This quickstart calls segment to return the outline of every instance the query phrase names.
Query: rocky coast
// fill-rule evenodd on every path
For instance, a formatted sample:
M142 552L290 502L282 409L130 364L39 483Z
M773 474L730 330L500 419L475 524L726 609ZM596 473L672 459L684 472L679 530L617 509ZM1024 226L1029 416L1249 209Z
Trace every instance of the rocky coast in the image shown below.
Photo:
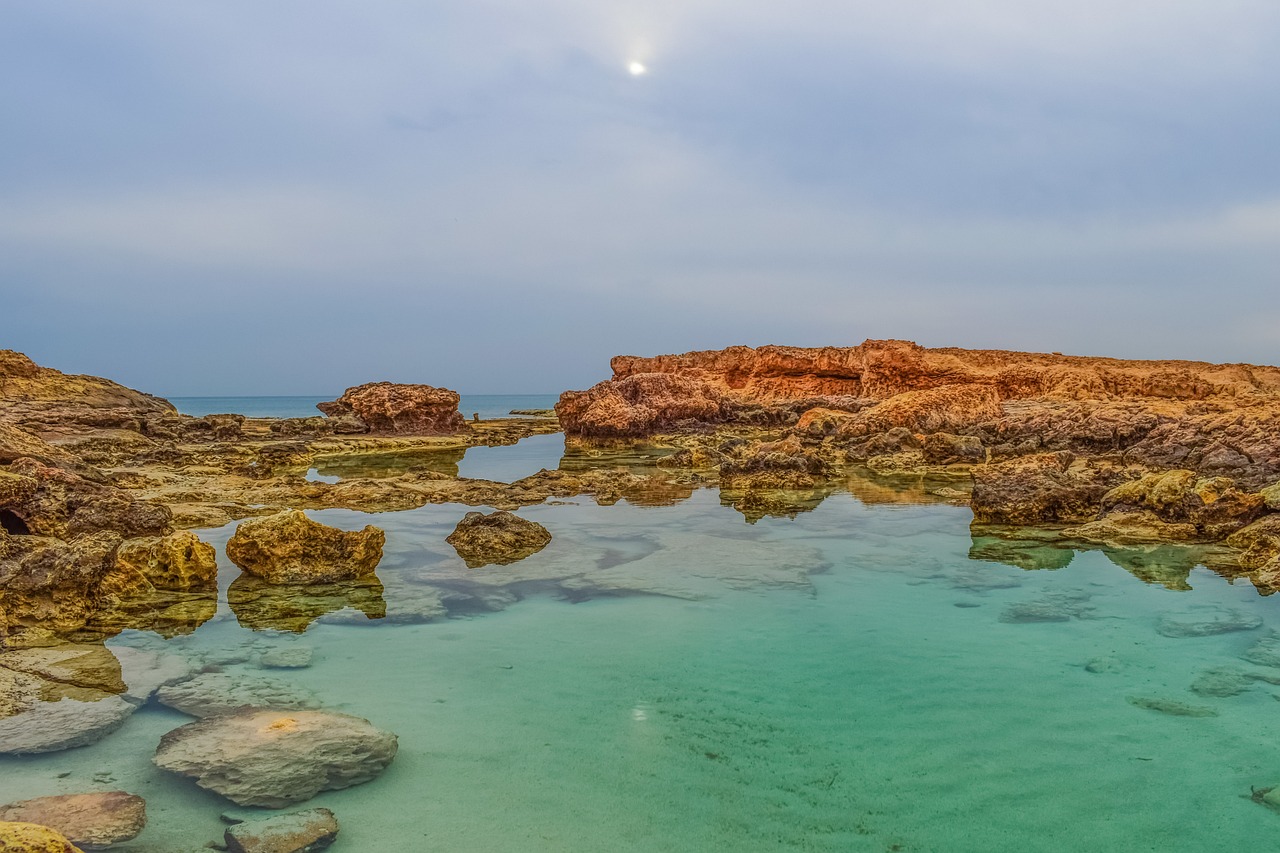
M94 743L118 730L135 710L151 702L198 720L166 733L154 762L233 802L277 809L377 777L396 756L397 738L364 719L340 713L276 674L310 665L310 648L284 640L320 620L414 623L503 608L535 588L569 599L641 593L698 601L721 589L810 589L810 575L830 567L819 550L794 542L714 539L674 529L657 544L643 533L616 537L591 567L585 566L576 539L510 512L585 498L598 505L673 506L708 488L749 522L810 512L835 494L850 493L866 504L944 503L971 507L971 559L1029 570L1062 568L1080 551L1095 550L1145 582L1182 590L1197 566L1250 583L1264 596L1280 588L1280 368L926 348L900 340L838 348L743 347L652 358L619 356L608 381L562 395L555 410L487 422L462 419L456 392L426 385L366 384L320 406L323 416L281 419L182 415L165 400L95 377L64 374L0 350L0 754L42 754ZM0 814L0 840L20 850L104 846L140 833L147 815L135 791L85 801L62 826L41 803L17 803ZM343 530L315 520L301 510L399 511L452 503L492 511L463 513L422 553L442 564L427 580L380 577L378 567L404 564L406 544L391 542L379 523ZM176 656L159 647L107 648L102 642L129 630L186 636L219 612L219 554L225 554L222 601L243 627L278 638L238 651ZM511 482L460 477L458 464L469 447L496 447L562 431L567 445L558 465ZM228 849L293 850L334 840L337 820L324 808L228 829ZM1088 604L1075 599L1028 602L1009 609L1001 620L1016 623L1083 618ZM1167 627L1178 637L1257 629L1231 612L1215 622ZM280 835L311 840L290 847L253 846ZM974 573L956 583L978 591L994 581ZM1135 707L1176 714L1143 698ZM240 573L226 586L227 561Z

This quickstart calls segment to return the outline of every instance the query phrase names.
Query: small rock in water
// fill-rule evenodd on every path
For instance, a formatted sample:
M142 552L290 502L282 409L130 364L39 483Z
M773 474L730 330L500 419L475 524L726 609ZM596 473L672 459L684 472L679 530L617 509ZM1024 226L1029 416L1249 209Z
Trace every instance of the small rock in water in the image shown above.
M1237 695L1251 689L1255 680L1243 671L1230 667L1214 667L1203 671L1192 683L1190 689L1200 695L1222 697L1227 697Z
M41 702L28 710L0 720L0 754L23 754L51 752L95 743L120 727L135 709L135 705L117 696L110 696L91 702L68 699L52 702Z
M1108 674L1121 672L1124 668L1124 664L1117 658L1108 656L1104 657L1093 658L1084 665L1087 672L1098 674Z
M322 791L340 789L367 782L377 777L394 758L398 747L396 735L378 729L362 718L326 711L243 708L233 713L197 721L168 732L162 739L153 760L159 767L194 779L198 785L226 797L238 805L280 808L305 800Z
M1262 626L1262 620L1255 615L1232 609L1220 608L1208 608L1180 613L1166 613L1161 616L1156 630L1163 636L1174 638L1200 637L1255 629Z
M162 687L157 693L158 702L194 717L204 718L227 713L246 706L271 707L286 709L316 708L320 704L314 694L299 687L282 684L269 678L235 675L228 673L206 673L188 681Z
M260 658L260 665L265 668L280 668L284 669L305 668L311 665L313 654L312 647L303 645L295 645L266 651Z
M39 824L55 829L74 844L92 848L100 848L135 838L146 825L146 810L143 798L120 791L75 794L36 798L0 807L0 821L6 821ZM8 849L0 844L0 850Z
M339 825L332 811L323 807L264 819L241 822L225 831L226 849L232 853L314 853L329 847L338 835Z
M1218 716L1218 711L1212 707L1193 705L1177 701L1157 698L1130 696L1126 701L1137 707L1173 716L1194 717L1207 717Z
M1087 604L1090 597L1087 593L1058 593L1046 595L1039 599L1012 604L1006 608L1000 617L1000 621L1013 624L1068 621L1072 618L1082 618L1092 610Z

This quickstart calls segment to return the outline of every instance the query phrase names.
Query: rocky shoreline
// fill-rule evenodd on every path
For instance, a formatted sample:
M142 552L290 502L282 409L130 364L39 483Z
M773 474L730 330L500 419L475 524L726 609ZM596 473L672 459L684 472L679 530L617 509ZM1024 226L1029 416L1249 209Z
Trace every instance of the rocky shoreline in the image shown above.
M927 349L902 341L870 341L852 348L739 348L646 359L616 357L613 377L584 392L565 392L555 410L488 422L463 420L455 392L423 385L364 384L319 407L325 416L280 419L181 415L165 400L96 377L68 375L36 365L19 353L0 351L0 754L68 749L107 737L140 705L153 700L199 719L166 735L155 762L235 801L281 807L308 798L287 792L362 783L376 776L395 756L396 736L319 706L314 697L269 678L231 678L218 660L189 661L159 652L106 648L102 642L126 629L185 635L214 616L219 605L216 551L195 532L246 518L226 545L226 555L242 572L225 593L232 612L248 629L295 633L331 611L349 609L350 618L428 620L446 617L453 607L499 609L539 583L570 599L635 591L696 599L708 584L805 587L822 561L796 546L719 558L689 535L684 549L700 556L683 579L660 559L651 578L641 557L621 573L604 566L588 576L554 545L551 530L506 511L585 495L600 504L674 505L709 487L748 521L809 511L845 491L868 503L944 502L972 508L970 559L1033 569L1064 567L1079 550L1097 549L1143 581L1182 590L1195 566L1251 582L1264 596L1280 588L1280 368ZM386 595L377 573L387 539L376 525L346 532L316 522L298 510L342 508L372 512L406 510L435 502L497 509L467 514L441 544L457 551L460 573ZM49 837L60 803L14 803L0 829L29 844L132 837L145 825L145 804L126 791L103 799L77 801L75 814L94 816ZM558 466L509 483L458 477L458 464L468 447L503 445L564 430L567 448ZM294 833L327 844L338 831L332 812L316 809L227 830L228 849L278 850L251 839ZM287 644L255 652L266 671L308 666L310 649ZM250 732L263 755L286 755L298 778L273 777L276 762L225 757ZM308 762L322 732L338 764ZM337 483L308 479L311 470L336 475Z

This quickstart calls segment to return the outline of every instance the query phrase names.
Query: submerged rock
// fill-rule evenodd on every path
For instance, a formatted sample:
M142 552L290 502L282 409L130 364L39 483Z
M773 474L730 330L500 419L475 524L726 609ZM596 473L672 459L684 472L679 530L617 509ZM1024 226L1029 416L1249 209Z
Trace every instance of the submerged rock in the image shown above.
M73 844L59 832L49 827L30 823L0 821L0 851L7 853L84 853L81 849Z
M233 826L225 832L225 842L229 853L315 853L330 846L339 833L339 825L333 812L323 807L257 820L246 821Z
M230 799L238 805L281 808L307 799L324 790L340 789L367 782L377 777L392 762L397 750L396 735L374 728L367 720L335 712L302 710L292 711L246 708L230 714L209 718L177 728L163 737L153 760L159 767L194 779L198 785Z
M267 707L282 709L317 709L320 704L314 694L300 687L284 684L269 678L217 672L199 675L187 681L162 687L155 694L161 704L198 718L205 718L230 713L246 706Z
M1130 696L1126 698L1129 703L1137 707L1173 716L1192 717L1209 717L1218 716L1218 711L1212 707L1195 705L1168 699L1149 697Z
M316 406L327 416L340 419L354 416L364 423L372 433L395 435L435 435L456 433L465 429L465 422L458 410L460 396L454 391L422 384L399 384L387 382L376 382L350 388L336 401L321 403Z
M300 645L293 645L269 650L263 653L259 660L259 665L264 668L273 669L292 669L305 668L311 666L313 655L313 650L310 646Z
M1065 592L1046 594L1038 599L1014 603L1005 608L1000 617L1001 622L1016 624L1051 622L1064 622L1074 618L1082 618L1088 615L1093 609L1087 604L1091 596L1086 593Z
M371 525L359 531L345 531L312 521L300 510L242 522L226 545L227 556L245 572L271 583L284 584L329 583L365 578L372 576L382 556L385 537L383 531Z
M552 539L551 534L541 525L506 511L497 511L486 515L480 512L468 512L446 540L472 569L491 564L506 565L516 562L542 550Z
M1190 689L1199 695L1219 697L1229 697L1245 692L1253 687L1255 680L1246 673L1233 667L1214 667L1202 671L1191 684Z
M1205 608L1186 612L1161 614L1156 630L1163 636L1174 638L1200 637L1226 633L1253 630L1262 626L1262 620L1255 615L1228 608Z
M103 848L136 837L146 825L146 805L143 798L123 791L110 791L41 797L0 807L0 821L7 821L39 824L57 830L72 843L91 850ZM0 845L0 850L8 849Z
M1245 660L1260 665L1280 668L1280 635L1273 631L1258 639L1241 657Z
M135 705L118 696L108 696L94 701L82 701L74 699L63 699L53 702L39 702L27 710L0 720L0 754L26 754L51 752L95 743L120 727L135 709Z

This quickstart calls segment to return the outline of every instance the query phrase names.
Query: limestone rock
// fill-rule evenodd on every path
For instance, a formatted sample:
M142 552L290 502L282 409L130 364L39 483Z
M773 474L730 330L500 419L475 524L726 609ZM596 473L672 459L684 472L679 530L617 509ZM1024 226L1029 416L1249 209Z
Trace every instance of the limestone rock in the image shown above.
M338 835L339 825L332 811L322 808L318 808L257 820L248 821L234 825L225 832L225 840L229 853L314 853L329 847Z
M84 853L81 849L70 842L65 836L51 828L35 824L15 822L0 822L0 850L4 853Z
M1240 559L1241 564L1248 568L1261 568L1280 554L1280 514L1272 514L1264 517L1227 538L1227 544L1242 551Z
M372 433L398 435L431 435L457 433L465 428L465 422L458 410L460 397L455 391L426 385L400 384L385 382L377 382L349 388L338 400L319 404L318 407L325 415L336 418L353 415L366 424Z
M153 761L162 768L194 779L196 783L241 805L281 808L307 799L324 790L340 789L370 781L378 776L394 758L398 747L395 735L376 729L367 720L334 712L301 710L287 711L248 708L226 715L200 720L169 732L162 739Z
M1172 716L1193 717L1211 717L1218 716L1218 712L1215 708L1156 697L1150 697L1128 696L1127 701L1131 704L1140 708Z
M472 569L490 564L505 565L521 560L543 549L552 539L551 534L541 525L505 511L498 511L487 515L480 512L468 512L446 539Z
M116 555L117 570L141 576L153 589L175 591L195 591L216 589L217 581L216 552L212 546L203 542L191 531L181 531L166 537L131 540L122 544Z
M274 649L264 652L259 660L259 665L264 668L273 669L293 669L310 667L314 652L310 646L302 645L293 645Z
M971 497L971 505L976 523L1035 524L1047 522L1083 522L1091 520L1098 512L1102 498L1116 485L1130 477L1124 469L1107 463L1077 460L1073 454L1061 452L1050 454L1042 454L974 468L972 474L974 487Z
M266 707L281 709L316 709L320 703L313 693L297 686L287 685L272 679L220 672L212 672L199 675L189 680L160 687L156 694L157 700L163 705L198 718L207 718L230 713L247 706Z
M26 754L51 752L95 743L120 727L135 709L135 705L118 696L107 696L93 701L66 699L50 702L39 702L29 709L0 720L0 754Z
M1089 542L1121 547L1132 544L1186 541L1195 541L1200 534L1194 524L1165 522L1152 511L1115 513L1079 526L1067 528L1063 532L1064 536Z
M146 823L146 807L143 798L120 791L110 791L42 797L0 807L0 821L7 821L40 824L57 830L73 843L90 850L99 849L134 838L142 831Z
M270 583L285 584L329 583L370 577L382 557L385 533L371 524L359 531L345 531L315 522L298 510L243 522L228 542L226 548L227 556L244 571Z

